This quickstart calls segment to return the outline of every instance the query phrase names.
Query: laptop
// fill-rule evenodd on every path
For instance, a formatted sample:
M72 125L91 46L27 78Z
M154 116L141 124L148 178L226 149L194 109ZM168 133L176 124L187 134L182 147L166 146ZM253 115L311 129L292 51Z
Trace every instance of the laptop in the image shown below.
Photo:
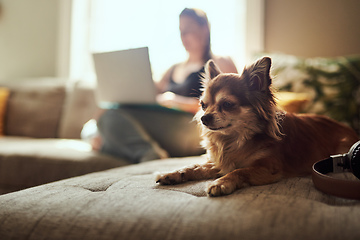
M149 56L148 47L142 47L144 48L139 48L116 51L111 52L95 53L93 55L95 70L97 77L97 84L96 97L99 107L107 108L121 104L156 104L156 88L152 78Z

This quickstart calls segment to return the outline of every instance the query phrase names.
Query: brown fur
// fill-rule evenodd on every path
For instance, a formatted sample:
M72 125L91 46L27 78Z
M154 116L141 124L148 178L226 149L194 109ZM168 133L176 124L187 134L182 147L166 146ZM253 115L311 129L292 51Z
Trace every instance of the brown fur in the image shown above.
M324 116L306 114L300 115L282 112L276 106L271 87L271 79L269 74L271 63L271 58L263 58L244 70L242 74L223 74L211 60L206 65L206 76L204 82L204 90L201 100L202 108L195 117L202 127L203 139L203 146L207 149L208 163L188 167L170 173L158 175L157 180L160 184L175 184L192 180L210 179L220 177L208 185L206 190L209 196L216 196L228 194L247 185L260 185L272 183L287 177L300 176L310 173L312 164L333 154L344 153L358 140L356 133L348 127Z

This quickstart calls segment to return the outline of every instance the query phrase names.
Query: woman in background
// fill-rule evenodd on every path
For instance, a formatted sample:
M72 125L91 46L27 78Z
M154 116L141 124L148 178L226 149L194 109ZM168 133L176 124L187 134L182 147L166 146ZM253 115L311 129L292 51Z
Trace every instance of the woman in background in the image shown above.
M97 124L100 136L92 139L93 148L99 150L104 153L125 159L132 163L136 163L156 159L171 157L177 157L202 154L203 150L200 146L200 135L196 123L191 120L199 108L199 103L198 99L201 95L201 77L204 70L204 64L212 58L223 72L237 72L234 62L229 58L214 56L211 51L209 22L205 13L198 9L185 8L181 13L179 19L179 26L183 45L188 54L187 61L172 66L165 74L158 84L159 93L157 100L160 106L148 107L140 105L124 106L114 109L107 110L101 115ZM82 133L86 132L84 128Z
M205 12L201 10L185 8L180 14L179 25L180 32L183 45L188 54L188 59L184 62L175 65L168 70L158 85L160 92L166 92L158 96L158 102L162 105L170 107L178 106L180 109L194 113L197 112L199 103L197 98L201 95L201 75L204 71L204 65L209 59L213 59L215 62L223 72L230 72L237 73L237 70L232 60L228 57L226 58L213 55L210 42L210 26ZM168 94L172 92L176 94Z

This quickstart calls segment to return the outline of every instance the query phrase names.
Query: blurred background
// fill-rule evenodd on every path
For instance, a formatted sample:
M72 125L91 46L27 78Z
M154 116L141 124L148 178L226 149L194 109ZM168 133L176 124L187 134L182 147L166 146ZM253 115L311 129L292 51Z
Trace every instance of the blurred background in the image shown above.
M254 59L255 55L262 52L282 53L305 57L330 57L360 54L360 29L357 25L360 21L360 1L356 0L241 0L184 0L180 1L150 0L136 0L130 1L114 0L1 0L0 35L0 81L30 77L61 77L73 79L94 80L91 53L145 46L149 46L154 79L158 80L166 69L175 63L186 59L186 53L181 44L178 26L179 14L184 7L199 7L207 13L211 26L212 49L215 54L231 56L240 71L246 63Z

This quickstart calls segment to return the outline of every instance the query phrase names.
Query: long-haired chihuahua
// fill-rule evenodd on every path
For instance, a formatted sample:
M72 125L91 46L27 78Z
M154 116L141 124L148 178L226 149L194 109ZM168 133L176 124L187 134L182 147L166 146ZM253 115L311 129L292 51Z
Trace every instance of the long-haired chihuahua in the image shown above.
M277 108L271 85L272 81L270 76L271 58L264 57L245 69L241 75L237 74L222 73L211 59L205 66L204 89L200 100L201 108L195 117L201 126L203 139L202 145L207 151L208 159L206 163L187 167L169 173L157 175L156 181L163 185L180 183L193 180L216 179L207 185L206 191L209 196L216 196L230 194L236 190L249 185L261 185L273 183L287 177L302 176L310 173L312 164L331 155L345 152L358 140L358 136L352 129L325 116L287 113Z

